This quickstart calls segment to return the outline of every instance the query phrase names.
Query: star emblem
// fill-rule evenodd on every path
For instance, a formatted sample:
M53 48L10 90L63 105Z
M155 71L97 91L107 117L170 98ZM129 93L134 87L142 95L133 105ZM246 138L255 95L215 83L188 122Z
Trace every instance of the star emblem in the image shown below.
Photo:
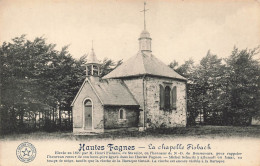
M21 152L25 153L22 155L24 156L28 155L28 157L30 152L31 152L29 149L28 151L26 147L24 151Z

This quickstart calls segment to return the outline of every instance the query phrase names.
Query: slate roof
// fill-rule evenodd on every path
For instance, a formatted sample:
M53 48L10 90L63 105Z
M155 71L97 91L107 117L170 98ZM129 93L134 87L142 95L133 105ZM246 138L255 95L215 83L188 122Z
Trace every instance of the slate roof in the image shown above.
M145 52L138 52L138 54L130 58L130 59L123 63L111 72L105 76L104 75L103 79L118 78L128 77L135 76L146 75L150 75L164 77L173 78L186 81L187 79L177 73L158 59L153 55L149 53Z
M135 106L139 106L138 102L136 100L124 83L120 80L108 80L92 81L93 80L90 81L96 93L100 99L103 105L122 105Z
M73 106L75 101L76 100L78 95L80 94L82 89L87 81L88 81L93 89L94 92L100 100L103 106L104 105L124 106L139 106L139 104L129 90L125 84L120 80L101 80L97 77L95 78L91 77L93 78L88 78L85 80L77 94L72 103L71 106Z

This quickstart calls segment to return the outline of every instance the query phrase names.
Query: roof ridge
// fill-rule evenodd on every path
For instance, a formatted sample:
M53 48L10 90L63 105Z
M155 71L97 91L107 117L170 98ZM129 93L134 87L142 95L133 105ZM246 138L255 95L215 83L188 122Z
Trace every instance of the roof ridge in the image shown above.
M145 63L144 62L144 58L146 57L143 57L148 55L144 54L141 50L142 58L142 62L145 73L147 73L147 69Z

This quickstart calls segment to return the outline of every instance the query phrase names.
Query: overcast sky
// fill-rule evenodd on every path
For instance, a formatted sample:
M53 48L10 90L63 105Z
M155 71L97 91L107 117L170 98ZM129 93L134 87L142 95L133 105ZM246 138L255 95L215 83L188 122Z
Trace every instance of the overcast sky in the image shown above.
M91 50L91 41L94 40L94 47L97 57L101 60L106 57L116 60L122 59L126 60L137 53L138 49L138 38L143 28L143 14L140 12L143 8L143 0L133 0L103 0L99 1L83 0L10 0L0 0L0 43L6 41L25 33L30 40L38 36L44 36L48 42L57 44L57 50L66 45L70 45L69 50L73 57L78 58L87 53ZM220 57L227 57L231 52L235 44L239 49L257 47L260 43L260 2L256 0L247 1L221 0L217 1L195 0L191 1L185 0L174 0L176 1L164 0L159 1L153 0L148 0L146 6L149 10L147 13L147 29L150 33L152 38L152 48L153 54L167 64L174 60L182 63L192 57L196 61L204 57L209 49Z

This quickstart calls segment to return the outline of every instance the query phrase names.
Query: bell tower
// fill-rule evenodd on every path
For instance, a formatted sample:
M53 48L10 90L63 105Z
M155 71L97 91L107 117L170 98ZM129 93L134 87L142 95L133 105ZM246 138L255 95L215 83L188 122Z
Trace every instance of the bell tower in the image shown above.
M145 15L146 11L150 10L145 8L146 4L144 1L144 10L143 10L139 12L143 12L144 14L144 29L140 35L139 40L138 38L139 42L139 51L152 52L151 49L151 40L152 40L150 36L150 34L146 29L146 24Z
M87 55L86 72L86 76L88 77L92 76L95 77L99 77L100 75L100 67L101 65L96 56L93 48L93 40L92 42L92 47L91 52Z

